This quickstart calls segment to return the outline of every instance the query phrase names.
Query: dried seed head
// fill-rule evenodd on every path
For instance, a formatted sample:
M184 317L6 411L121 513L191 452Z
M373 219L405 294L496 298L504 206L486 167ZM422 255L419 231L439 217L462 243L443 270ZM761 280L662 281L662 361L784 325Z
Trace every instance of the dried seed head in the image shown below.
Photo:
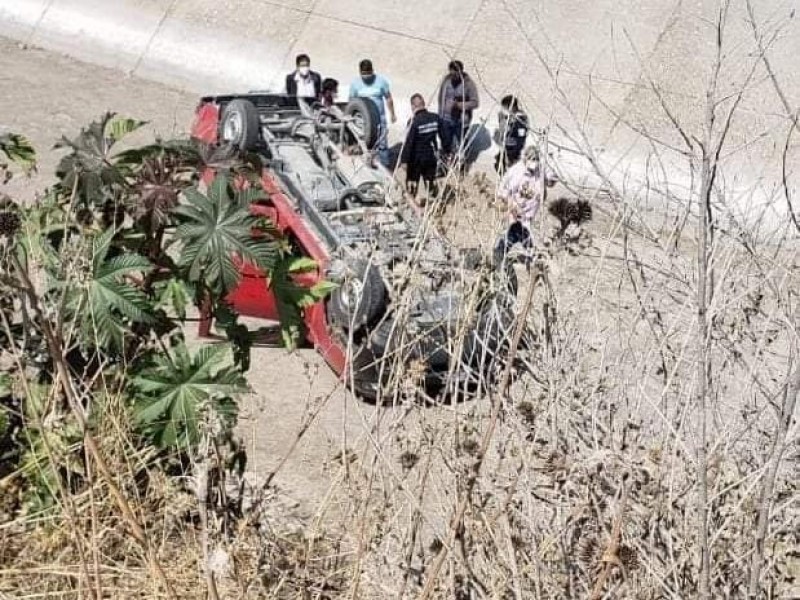
M88 227L92 225L94 221L94 216L93 212L89 209L85 207L81 207L76 211L75 216L76 221L81 225L85 227Z
M627 570L635 569L639 564L637 552L631 547L622 545L620 548L618 554L620 561Z
M579 540L577 547L577 552L578 558L583 567L588 570L592 570L599 563L601 556L601 552L597 540L593 534L589 534Z
M517 405L517 409L523 418L529 425L533 425L535 422L535 418L536 416L534 406L531 402L527 401L522 401Z
M401 466L405 469L408 470L412 469L417 463L419 459L418 455L410 451L406 451L401 454L400 459Z
M479 450L479 443L475 438L469 437L463 441L461 445L463 450L468 454L473 456L477 454Z
M15 211L4 210L6 211L0 211L0 236L12 237L19 231L21 224L21 219L18 213Z

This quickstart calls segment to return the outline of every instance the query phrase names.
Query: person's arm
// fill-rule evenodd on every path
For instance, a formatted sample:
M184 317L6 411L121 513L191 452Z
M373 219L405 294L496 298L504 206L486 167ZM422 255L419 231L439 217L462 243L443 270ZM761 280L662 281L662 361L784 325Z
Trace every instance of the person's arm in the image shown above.
M437 116L438 130L439 139L441 140L441 146L442 154L446 156L450 155L452 150L451 145L452 140L450 135L448 137L443 118Z
M396 116L394 104L393 99L391 92L387 89L385 96L386 105L389 112L391 123L395 123L397 119Z
M508 204L512 194L514 173L510 168L502 178L499 186L497 195L498 199Z
M322 79L320 73L316 72L312 72L312 77L314 82L315 94L315 99L318 100L321 98L322 88Z
M546 174L546 178L545 182L548 187L552 187L560 181L558 175L548 168Z
M409 163L412 157L414 147L416 140L417 126L416 128L413 118L408 129L401 153L400 160L401 166Z
M351 100L357 97L357 91L354 82L350 84L349 91L348 99Z
M296 90L291 90L294 83L294 74L288 74L285 79L285 87L287 95L295 95Z
M461 103L461 109L466 112L474 110L479 107L479 98L477 86L471 78L469 79L465 79L464 84L464 89L465 93L464 102Z

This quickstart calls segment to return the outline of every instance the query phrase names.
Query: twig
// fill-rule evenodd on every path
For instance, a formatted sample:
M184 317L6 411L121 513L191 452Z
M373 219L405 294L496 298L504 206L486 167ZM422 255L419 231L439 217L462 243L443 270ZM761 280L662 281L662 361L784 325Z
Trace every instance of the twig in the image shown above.
M606 583L614 568L624 568L619 555L621 545L622 531L622 523L626 508L627 498L627 487L623 479L622 486L622 492L619 507L613 525L611 534L607 545L600 560L603 564L603 568L593 587L590 596L591 600L601 600Z

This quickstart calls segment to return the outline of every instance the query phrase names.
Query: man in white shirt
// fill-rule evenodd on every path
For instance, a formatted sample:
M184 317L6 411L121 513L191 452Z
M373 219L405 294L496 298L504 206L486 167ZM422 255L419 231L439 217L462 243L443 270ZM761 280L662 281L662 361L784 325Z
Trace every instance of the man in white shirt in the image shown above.
M524 159L510 168L503 177L498 194L498 198L505 202L508 212L509 226L505 234L499 239L495 248L495 259L499 264L511 248L518 243L525 249L531 249L533 245L532 224L538 212L541 202L541 179L543 175L537 148L532 146L526 149ZM551 188L558 180L554 174L548 173L546 180L546 185Z
M287 75L285 85L287 95L296 96L308 100L316 100L320 98L321 92L321 78L320 74L310 69L310 57L305 54L301 54L296 57L296 70Z

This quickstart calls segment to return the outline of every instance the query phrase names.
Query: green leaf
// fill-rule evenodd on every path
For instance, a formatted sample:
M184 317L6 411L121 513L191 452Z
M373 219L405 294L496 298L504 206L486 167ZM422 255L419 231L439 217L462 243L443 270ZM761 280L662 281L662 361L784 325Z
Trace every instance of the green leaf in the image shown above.
M129 134L137 130L148 123L147 121L140 121L128 118L118 117L106 123L105 131L105 135L115 142L119 141Z
M134 322L152 325L156 323L152 305L142 290L131 284L127 278L139 279L153 268L151 264L145 257L131 253L120 254L109 258L115 236L114 230L110 228L96 235L91 241L91 270L83 285L67 295L67 316L80 322L85 344L113 352L121 351L125 334Z
M297 258L292 258L287 269L289 273L305 273L314 271L318 268L318 264L314 259L307 257L301 257Z
M223 297L237 285L241 276L237 263L246 262L254 265L265 271L269 271L276 255L276 245L272 239L262 236L252 236L257 220L249 213L249 204L245 205L234 200L227 177L218 174L204 195L196 188L187 189L184 194L184 202L172 211L180 221L175 234L182 244L178 265L185 270L187 279L193 283L201 283L210 290L215 297Z
M328 296L331 292L339 287L336 283L324 280L311 287L309 291L317 301L322 300Z
M22 168L27 172L34 170L36 166L36 153L31 143L24 136L14 133L0 134L0 150L8 159Z
M237 407L231 398L247 390L246 382L233 363L232 348L227 344L203 346L194 356L190 355L187 347L182 343L173 348L173 356L158 355L155 359L155 364L133 379L132 385L137 397L134 407L134 419L138 426L161 447L177 447L181 449L190 449L200 441L200 426L206 410L215 410L231 428Z
M74 190L78 201L89 206L101 206L106 200L113 200L119 189L125 185L124 177L112 162L110 154L115 141L106 135L106 129L115 114L107 112L100 120L92 123L86 128L82 129L76 138L70 139L64 137L55 145L55 149L66 149L70 152L61 159L55 172L60 181L59 186L62 194L71 196Z
M181 322L186 319L186 308L190 300L191 296L186 284L180 279L173 277L167 281L160 290L158 296L157 307L170 307Z
M11 395L12 391L13 381L12 377L6 373L0 373L0 398Z
M284 343L290 349L296 347L303 331L303 320L302 311L324 298L336 286L328 282L321 281L310 288L298 285L291 276L316 270L318 266L315 261L307 257L284 255L275 264L270 274L269 285L275 297L281 324L281 332Z

